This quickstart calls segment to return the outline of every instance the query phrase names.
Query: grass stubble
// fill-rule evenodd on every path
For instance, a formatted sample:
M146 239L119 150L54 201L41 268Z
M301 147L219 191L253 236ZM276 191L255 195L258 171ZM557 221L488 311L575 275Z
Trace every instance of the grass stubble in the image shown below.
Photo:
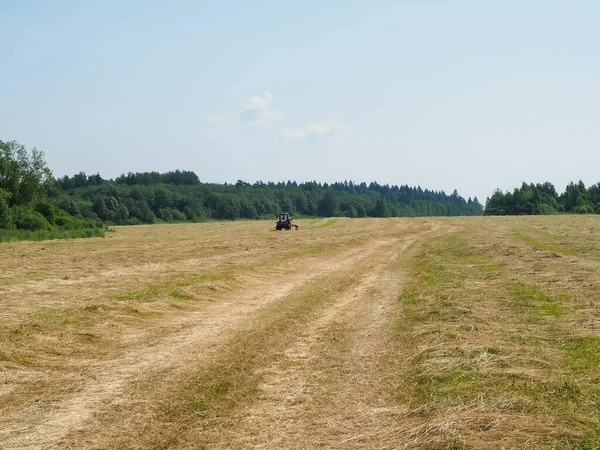
M0 317L0 426L0 447L129 448L597 448L600 444L600 325L598 299L600 285L598 223L595 217L569 217L353 220L307 222L300 232L270 233L263 223L123 227L103 240L2 244L0 299L4 313ZM102 375L102 365L116 368L138 352L141 359L118 389L89 405L91 417L61 430L46 431L41 442L36 436L60 409L77 408L77 398ZM184 341L196 322L213 318L213 327Z
M348 257L377 242L383 232L389 233L390 226L379 221L363 222L359 228L347 220L315 233L277 233L268 231L264 223L189 225L150 227L129 227L118 230L112 239L93 242L76 242L75 246L62 242L6 244L7 258L1 261L8 268L0 282L3 308L0 361L2 365L1 440L11 446L48 446L69 427L79 429L79 425L53 421L73 398L81 397L109 371L120 373L120 364L136 362L136 353L152 358L152 347L162 343L168 353L169 340L178 333L180 338L203 314L218 313L214 335L229 334L231 330L217 328L237 309L238 296L243 296L248 313L297 285L301 286L319 274L326 274L333 258L341 258L339 264L345 263ZM150 361L140 366L146 371L161 375L161 364ZM409 224L398 222L391 228L411 232ZM103 392L102 402L109 401L111 392ZM136 377L126 371L128 384ZM94 272L87 269L88 265L99 269ZM265 297L254 301L256 294ZM117 411L121 406L108 405ZM59 446L71 445L64 440ZM27 261L19 267L14 263Z
M403 363L410 362L409 374L403 368L397 382L396 401L411 405L411 412L406 419L406 448L596 448L600 447L600 349L598 338L598 269L588 256L597 253L597 248L584 249L577 240L579 233L570 228L571 241L564 232L564 224L553 228L542 218L537 220L513 218L500 224L490 219L479 219L479 227L464 225L460 231L425 244L408 269L413 275L401 295L402 311L397 318L397 354ZM523 239L523 233L514 230L519 226L536 235L535 240ZM539 236L551 236L549 245L542 241ZM560 241L561 253L557 256L556 241Z

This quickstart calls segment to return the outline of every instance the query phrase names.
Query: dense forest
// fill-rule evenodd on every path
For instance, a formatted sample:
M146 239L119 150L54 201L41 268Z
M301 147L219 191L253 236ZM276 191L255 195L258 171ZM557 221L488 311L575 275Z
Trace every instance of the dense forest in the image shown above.
M124 174L114 179L103 179L99 174L89 175L83 173L55 178L46 164L43 153L34 148L30 151L16 141L0 143L0 241L9 238L33 238L91 236L104 234L107 225L118 225L146 223L273 218L278 212L287 211L298 217L400 217L482 215L483 209L477 198L464 200L456 191L450 194L415 187L347 181L330 184L315 182L256 182L252 184L242 181L231 184L203 183L193 171L179 170L164 173L150 172ZM587 188L582 181L567 185L564 193L559 194L551 183L525 184L511 192L497 190L486 202L485 215L509 215L575 213L581 214L600 213L600 183Z
M286 211L300 217L396 217L482 215L483 209L477 198L465 200L455 191L450 195L417 187L358 183L347 181L330 184L314 182L256 182L252 184L240 181L234 184L203 183L193 171L186 171L131 173L112 179L103 179L99 174L89 175L82 173L56 179L46 164L43 153L34 148L30 151L16 141L0 142L0 227L4 234L13 229L14 233L35 232L40 236L75 235L95 235L104 231L106 225L140 224L144 223L273 218L279 212Z
M256 182L252 184L240 181L234 184L202 183L194 172L178 170L161 174L156 172L126 174L111 180L105 180L99 175L87 175L83 173L58 179L49 194L50 199L59 207L78 217L98 218L104 222L115 224L128 224L189 221L252 219L272 218L281 211L289 212L299 217L329 217L333 216L360 217L396 217L481 215L483 208L476 198L465 200L455 191L450 195L417 187L381 185L375 182L356 184L348 181L330 184L313 182L297 183L292 181L273 183Z
M498 190L486 201L485 215L531 215L565 213L588 214L600 214L600 182L587 188L581 180L577 184L571 182L562 194L558 194L554 186L548 182L541 184L531 184L523 183L521 188L517 188L511 193Z

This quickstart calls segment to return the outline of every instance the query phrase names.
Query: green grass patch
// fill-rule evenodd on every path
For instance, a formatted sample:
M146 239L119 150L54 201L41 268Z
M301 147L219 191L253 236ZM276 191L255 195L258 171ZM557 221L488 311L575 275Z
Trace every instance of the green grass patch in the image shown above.
M502 275L504 272L504 268L492 261L484 255L478 254L469 254L466 258L466 263L480 270L486 274L491 275Z
M578 436L568 437L564 437L558 440L550 440L548 444L552 450L600 450L600 424L596 429L597 436L593 437L583 438Z
M483 350L482 354L500 355L501 354L503 353L501 348L495 347L487 347Z
M444 270L444 265L437 261L436 261L429 264L426 272L424 276L426 283L429 287L435 287L438 283L442 277Z
M516 282L511 285L510 290L511 295L523 306L532 309L537 312L550 316L558 316L563 315L569 310L564 303L568 298L565 293L558 296L550 296L535 286L519 282Z
M521 373L495 373L490 378L491 384L504 393L514 397L522 412L537 413L543 413L549 411L553 411L560 416L568 417L572 420L577 420L577 416L588 402L586 394L578 383L572 380L563 379L549 380L539 380Z
M85 229L63 230L59 229L31 231L29 230L14 230L0 229L0 243L6 242L25 241L37 241L57 239L70 239L81 238L104 237L106 230L102 228L83 228Z
M155 300L161 294L162 290L160 285L156 285L141 289L127 291L124 293L117 295L117 300L126 302L131 301L146 302L150 302Z
M197 283L205 283L221 281L226 280L232 280L234 272L230 269L221 269L223 270L218 270L200 273L187 278L180 283L186 285Z
M569 339L563 343L561 347L566 353L566 357L568 368L574 373L578 375L586 374L586 373L600 370L600 338L595 336L586 336Z
M95 312L100 311L107 308L105 307L107 306L100 304L90 304L92 305L87 305L83 307L83 310L87 312Z
M410 292L403 291L400 295L399 300L403 305L416 305L418 302L417 296L414 293Z
M511 236L521 241L538 250L545 251L553 252L559 254L567 256L574 256L577 254L571 250L565 249L557 245L543 242L536 239L530 236L525 235L516 229L512 229Z
M33 317L37 320L43 322L47 324L56 325L60 326L71 325L77 322L77 317L72 314L71 315L69 310L52 309L48 309L36 313Z
M210 401L207 397L208 397L208 392L199 397L195 398L189 401L188 406L188 411L193 414L201 414L207 411Z
M316 224L312 226L311 227L311 228L316 229L324 228L333 225L338 222L338 219L334 218L329 218L323 222Z
M425 243L408 264L409 273L398 303L399 307L394 334L401 362L395 391L391 394L397 403L414 407L414 413L435 424L449 417L456 418L461 427L473 418L464 411L477 410L490 417L516 413L539 425L539 432L532 432L531 448L598 448L597 426L600 421L600 337L592 336L577 337L575 317L577 297L545 288L537 274L512 269L508 258L496 258L482 243L486 238L483 233L472 237L465 232L442 236ZM542 244L519 233L516 237L525 239L540 249L568 254L564 249ZM464 426L472 432L481 431L480 422ZM435 435L438 442L452 442L442 432ZM515 430L522 426L516 418ZM566 258L555 262L569 264Z
M170 296L176 299L181 300L187 301L192 300L193 297L189 295L183 293L177 289L173 290L174 291L169 292L169 296Z
M438 372L430 373L426 372L415 376L414 380L416 389L416 394L420 404L445 404L473 395L473 383L480 378L481 375L478 369L471 365L462 363L452 367L448 368Z
M405 322L412 323L419 320L422 313L419 308L419 301L418 297L415 292L403 290L399 297L399 301L402 307L402 315ZM401 335L403 331L399 329L397 334Z

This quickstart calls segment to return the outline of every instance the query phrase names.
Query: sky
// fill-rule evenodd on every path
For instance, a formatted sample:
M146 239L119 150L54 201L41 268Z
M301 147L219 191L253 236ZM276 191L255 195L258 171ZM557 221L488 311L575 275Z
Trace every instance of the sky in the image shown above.
M600 181L600 7L598 0L412 1L343 0L313 1L139 1L0 0L0 140L14 140L43 151L55 177L85 171L111 178L130 171L194 170L205 182L266 181L286 180L331 182L347 180L411 185L485 199L497 188L510 191L524 182L553 182L560 192L570 180L593 184Z

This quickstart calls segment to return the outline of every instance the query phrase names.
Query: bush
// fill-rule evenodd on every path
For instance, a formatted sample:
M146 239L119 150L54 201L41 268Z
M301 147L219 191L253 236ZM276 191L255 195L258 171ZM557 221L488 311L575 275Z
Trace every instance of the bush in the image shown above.
M593 210L591 206L587 205L581 205L583 206L579 206L575 209L575 213L578 214L593 214L594 211Z
M162 208L161 210L160 208L156 214L157 218L165 222L170 222L173 220L172 217L172 213L170 208Z
M58 207L66 211L71 215L76 216L81 214L81 211L78 205L72 198L67 197L63 199L58 203Z
M552 206L545 204L539 204L535 210L535 214L540 215L549 215L556 214L557 212Z
M66 229L81 229L88 228L88 221L79 219L65 214L57 218L55 224L61 228Z
M19 206L12 207L13 220L17 229L30 230L28 231L47 230L52 229L50 224L43 215L36 211Z
M35 211L43 215L46 220L52 225L56 225L58 220L63 216L68 216L66 212L47 202L38 202L35 206Z
M180 211L176 209L170 208L161 208L157 213L157 217L161 220L165 222L186 222L187 218L185 214Z
M175 210L175 208L172 212L172 217L173 221L178 222L186 222L187 220L187 218L185 214L178 210Z

